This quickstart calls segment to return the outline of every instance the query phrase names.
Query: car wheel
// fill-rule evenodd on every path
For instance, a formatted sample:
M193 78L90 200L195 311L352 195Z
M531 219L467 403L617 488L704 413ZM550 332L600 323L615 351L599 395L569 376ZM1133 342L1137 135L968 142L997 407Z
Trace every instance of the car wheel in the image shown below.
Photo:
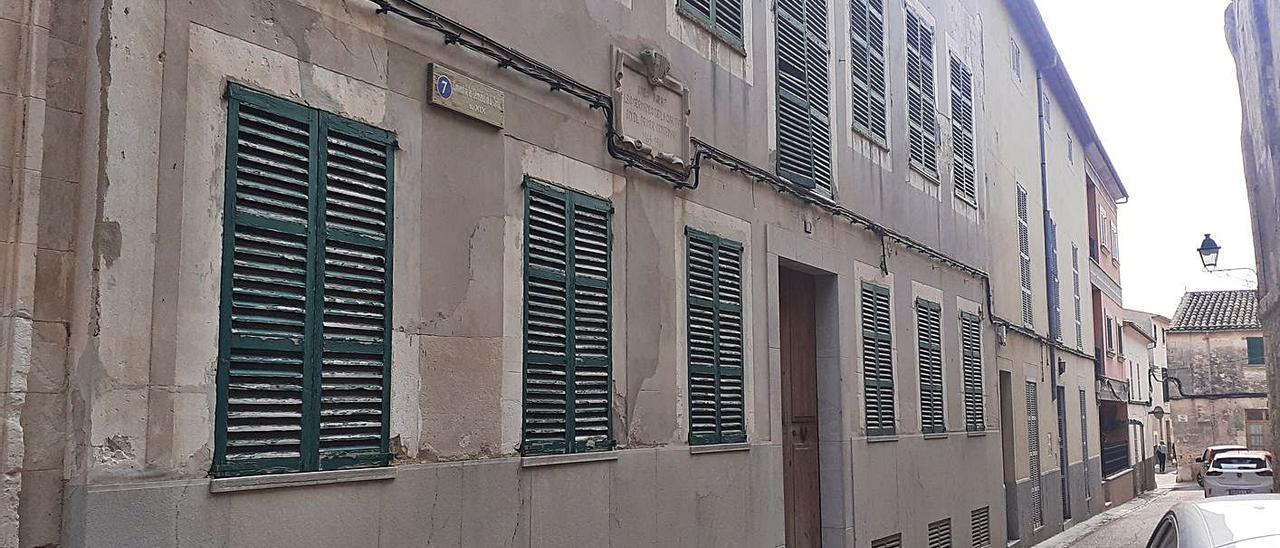
M1196 480L1197 484L1203 487L1204 483L1203 482L1203 478L1202 474L1198 473L1196 475Z

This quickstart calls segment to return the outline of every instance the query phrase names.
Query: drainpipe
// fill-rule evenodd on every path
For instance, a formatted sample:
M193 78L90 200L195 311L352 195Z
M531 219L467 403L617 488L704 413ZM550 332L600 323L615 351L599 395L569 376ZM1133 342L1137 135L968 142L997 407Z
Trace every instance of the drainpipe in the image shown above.
M1055 53L1052 62L1045 67L1037 70L1036 82L1037 92L1038 126L1042 204L1042 215L1044 230L1046 277L1046 285L1047 293L1047 304L1050 329L1049 338L1056 341L1056 335L1053 328L1055 321L1055 304L1060 298L1060 288L1055 287L1053 280L1053 273L1057 265L1053 263L1056 256L1056 242L1052 241L1053 222L1048 201L1048 182L1046 120L1048 113L1045 107L1044 74L1049 70L1056 68L1061 61ZM1049 360L1051 369L1052 389L1053 398L1057 399L1057 391L1059 374L1058 367L1057 350L1055 346L1049 345ZM1057 325L1060 333L1061 326Z

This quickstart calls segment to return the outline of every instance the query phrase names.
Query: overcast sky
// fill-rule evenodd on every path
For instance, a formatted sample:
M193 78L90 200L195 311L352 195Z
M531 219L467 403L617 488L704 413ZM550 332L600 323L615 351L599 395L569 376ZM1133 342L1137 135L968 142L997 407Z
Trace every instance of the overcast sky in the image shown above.
M1253 288L1252 273L1204 274L1195 250L1207 232L1223 247L1220 267L1254 267L1253 248L1240 145L1240 110L1233 60L1225 40L1223 16L1228 0L1036 0L1103 143L1131 196L1129 203L1120 206L1120 256L1125 307L1171 316L1185 290Z

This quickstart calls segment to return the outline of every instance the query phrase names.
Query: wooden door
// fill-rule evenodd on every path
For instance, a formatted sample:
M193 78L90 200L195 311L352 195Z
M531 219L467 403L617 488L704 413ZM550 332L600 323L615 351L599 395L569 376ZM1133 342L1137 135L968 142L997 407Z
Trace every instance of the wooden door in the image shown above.
M787 546L797 548L821 546L818 424L816 386L816 323L814 278L808 275L780 268L780 298L781 366L784 448L784 491Z

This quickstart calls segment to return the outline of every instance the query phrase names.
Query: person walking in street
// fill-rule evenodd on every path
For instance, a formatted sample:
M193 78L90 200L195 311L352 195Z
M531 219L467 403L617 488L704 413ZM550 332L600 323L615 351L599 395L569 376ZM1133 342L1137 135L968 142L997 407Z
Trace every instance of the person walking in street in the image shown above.
M1160 472L1162 474L1166 472L1166 462L1168 454L1168 447L1164 441L1160 441L1155 448L1155 452Z

